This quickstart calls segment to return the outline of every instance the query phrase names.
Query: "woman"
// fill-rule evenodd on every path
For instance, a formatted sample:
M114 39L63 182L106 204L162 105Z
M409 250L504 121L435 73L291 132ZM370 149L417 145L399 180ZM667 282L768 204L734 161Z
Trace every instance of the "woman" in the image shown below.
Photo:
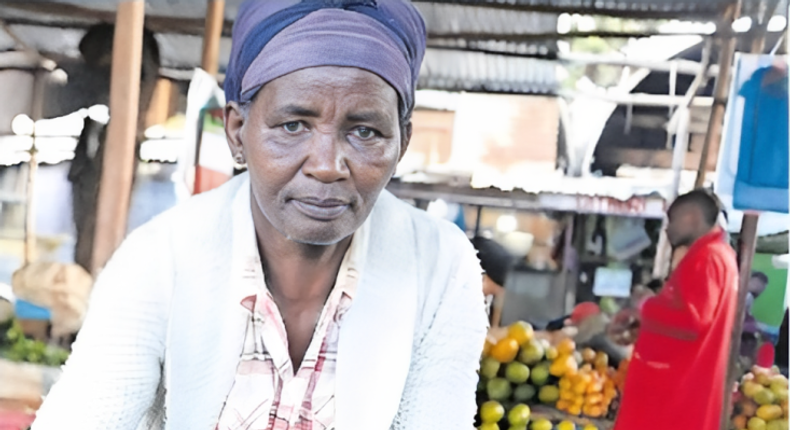
M197 196L132 233L98 278L89 312L64 373L42 406L33 429L134 429L138 427L178 429L318 429L369 430L437 428L472 429L475 410L476 369L486 330L480 266L470 243L458 228L408 206L383 190L409 143L415 87L425 47L425 23L407 0L263 0L244 3L234 26L232 51L226 77L225 129L234 158L249 171L217 190Z

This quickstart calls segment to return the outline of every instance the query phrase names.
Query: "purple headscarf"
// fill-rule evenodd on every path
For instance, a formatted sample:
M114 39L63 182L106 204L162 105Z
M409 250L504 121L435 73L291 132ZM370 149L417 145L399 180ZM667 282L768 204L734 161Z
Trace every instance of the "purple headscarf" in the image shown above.
M360 68L376 74L389 83L397 92L406 112L412 111L414 104L414 93L425 48L426 33L424 21L412 4L405 0L250 0L241 5L233 30L233 44L224 87L227 101L249 102L262 86L279 77L304 68L323 66L343 66Z

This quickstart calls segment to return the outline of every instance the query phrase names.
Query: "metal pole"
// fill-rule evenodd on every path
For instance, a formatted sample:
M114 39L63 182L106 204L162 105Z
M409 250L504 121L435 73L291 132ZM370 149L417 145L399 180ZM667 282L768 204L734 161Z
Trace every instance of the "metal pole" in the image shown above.
M140 72L142 64L143 31L145 2L140 0L120 1L117 11L113 45L111 80L110 107L111 118L108 128L98 200L97 219L94 246L92 272L96 276L125 237L127 225L128 210L134 171L134 163L140 91Z
M201 65L202 69L211 75L216 76L218 72L219 54L220 43L224 21L225 0L208 0L206 13Z

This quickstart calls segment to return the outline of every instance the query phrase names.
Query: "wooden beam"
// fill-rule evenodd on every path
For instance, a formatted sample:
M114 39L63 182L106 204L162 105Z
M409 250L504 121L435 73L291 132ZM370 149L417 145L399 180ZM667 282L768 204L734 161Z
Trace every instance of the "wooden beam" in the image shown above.
M92 271L95 277L125 237L133 175L140 90L140 72L142 64L143 33L145 2L140 0L129 0L118 3L116 23L113 45L110 102L111 119L108 128L99 193Z
M210 75L216 76L218 72L220 43L223 29L225 5L225 0L208 0L205 21L205 29L203 37L203 43L201 67Z
M703 145L701 161L707 159L709 153L713 153L717 158L721 137L725 110L730 87L730 75L737 42L735 36L722 41L723 45L719 54L719 74L716 80L713 99L714 100L706 134L706 139ZM708 168L706 164L700 163L697 169L697 176L695 182L695 189L703 185ZM724 21L731 25L740 15L740 0L738 3L731 6L727 14L728 19Z

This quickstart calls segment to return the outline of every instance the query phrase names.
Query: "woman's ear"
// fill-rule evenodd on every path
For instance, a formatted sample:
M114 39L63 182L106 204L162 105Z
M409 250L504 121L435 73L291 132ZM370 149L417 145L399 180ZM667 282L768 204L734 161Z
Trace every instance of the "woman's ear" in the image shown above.
M402 134L401 139L401 146L399 160L397 161L401 161L404 156L407 149L409 145L412 134L413 129L411 119L409 122L403 125L401 130Z
M236 102L229 102L224 109L224 115L225 119L224 124L228 144L234 159L243 158L243 146L242 133L246 118L241 106Z

